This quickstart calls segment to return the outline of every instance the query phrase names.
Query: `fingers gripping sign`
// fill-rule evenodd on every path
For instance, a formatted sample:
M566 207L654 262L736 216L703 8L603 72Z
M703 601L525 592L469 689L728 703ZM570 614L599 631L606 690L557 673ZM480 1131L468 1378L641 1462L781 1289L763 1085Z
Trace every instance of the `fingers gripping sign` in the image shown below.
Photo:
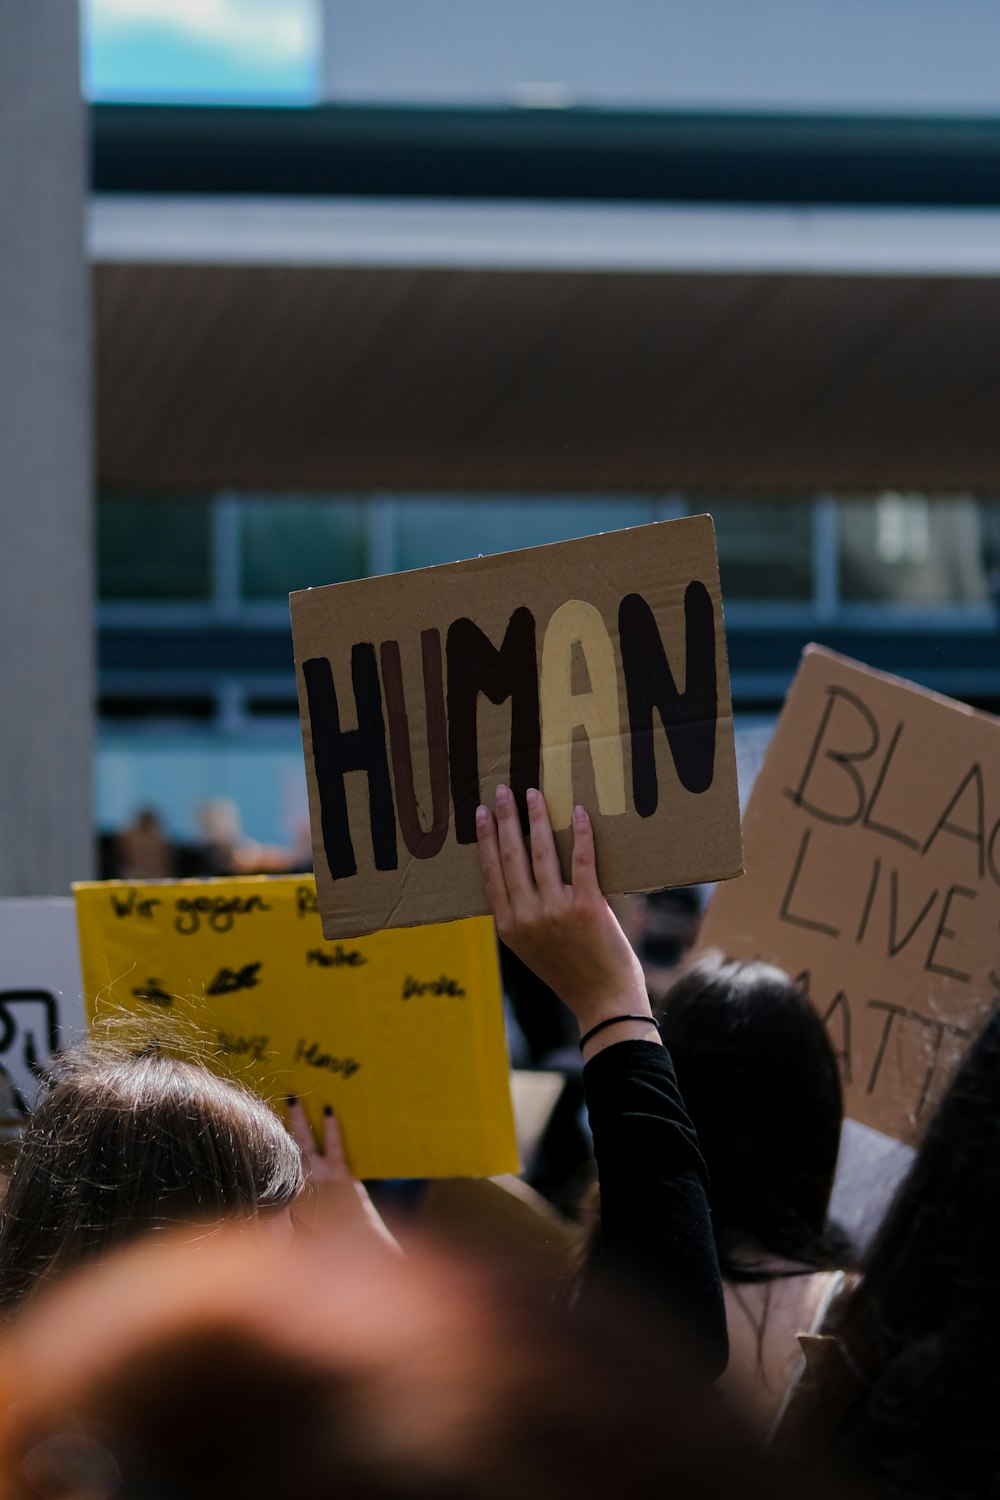
M545 801L539 790L527 791L529 838L525 845L514 797L506 786L497 787L495 816L486 806L477 809L477 836L485 888L501 939L560 997L576 1017L582 1034L616 1017L630 1017L603 1027L585 1046L586 1058L624 1038L657 1039L641 967L599 886L592 825L584 808L575 808L573 822L572 882L564 883Z
M295 1207L294 1218L298 1227L317 1232L361 1235L377 1248L399 1253L399 1246L372 1203L364 1184L354 1177L346 1161L339 1125L332 1109L328 1105L324 1110L322 1151L317 1146L304 1108L297 1096L287 1098L289 1129L300 1149L306 1180L306 1194Z

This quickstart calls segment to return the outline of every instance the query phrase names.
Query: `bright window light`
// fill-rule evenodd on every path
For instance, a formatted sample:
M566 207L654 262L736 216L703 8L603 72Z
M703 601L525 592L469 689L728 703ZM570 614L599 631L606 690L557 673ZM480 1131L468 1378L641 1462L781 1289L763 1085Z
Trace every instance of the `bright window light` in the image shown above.
M244 102L307 103L317 98L320 69L320 24L318 0L82 0L84 93L91 99L183 102L219 99Z

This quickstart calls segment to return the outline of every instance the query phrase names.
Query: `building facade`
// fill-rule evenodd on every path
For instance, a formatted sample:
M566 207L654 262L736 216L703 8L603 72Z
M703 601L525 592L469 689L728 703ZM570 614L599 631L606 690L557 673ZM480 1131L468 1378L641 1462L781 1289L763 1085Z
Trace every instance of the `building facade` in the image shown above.
M100 739L99 818L111 826L153 801L176 828L194 802L220 792L234 796L254 837L285 840L304 810L287 604L289 590L708 510L716 521L738 725L771 721L810 639L986 708L999 707L1000 452L1000 90L985 60L997 51L984 8L968 4L963 26L928 4L915 7L905 58L883 8L853 4L845 10L774 0L753 14L715 0L694 21L681 6L465 6L371 0L330 6L317 98L303 107L96 102L89 227L97 328Z

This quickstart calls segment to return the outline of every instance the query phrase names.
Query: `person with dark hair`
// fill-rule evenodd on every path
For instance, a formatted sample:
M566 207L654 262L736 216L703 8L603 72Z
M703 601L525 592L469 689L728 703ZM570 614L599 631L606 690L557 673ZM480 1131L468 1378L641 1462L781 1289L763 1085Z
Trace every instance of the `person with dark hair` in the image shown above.
M827 1446L839 1451L846 1466L892 1500L979 1500L1000 1494L1000 1430L996 1409L996 1361L1000 1338L1000 1275L997 1249L1000 1226L1000 1008L969 1049L928 1128L915 1159L863 1263L860 1282L834 1305L810 1351L811 1361L783 1416L776 1442L787 1451L822 1453Z
M720 1375L727 1358L725 1310L709 1211L706 1172L666 1048L661 1043L640 964L598 884L592 824L582 806L574 810L571 884L563 880L544 798L536 788L526 793L530 843L526 847L514 798L507 786L497 788L495 815L484 806L477 810L477 834L485 887L500 937L569 1008L579 1028L584 1087L597 1164L601 1205L600 1229L585 1286L599 1276L619 1278L656 1295L696 1340L691 1366L704 1378Z
M27 1126L0 1209L0 1313L14 1309L39 1282L150 1230L185 1221L214 1221L228 1216L266 1214L290 1207L304 1182L301 1150L266 1103L247 1089L215 1076L206 1068L151 1047L137 1057L116 1046L106 1045L67 1053Z
M843 1118L842 1090L836 1061L821 1018L786 973L762 962L729 961L712 954L696 961L675 981L662 1000L660 1019L663 1040L673 1059L680 1090L695 1127L708 1170L713 1227L725 1289L731 1349L728 1377L764 1423L771 1422L800 1361L797 1333L809 1330L841 1282L838 1272L851 1260L847 1241L826 1225Z
M180 1243L146 1243L45 1291L0 1338L0 1491L7 1500L38 1500L39 1496L118 1500L159 1497L324 1500L602 1500L617 1494L629 1500L798 1500L797 1478L746 1438L733 1414L715 1392L692 1383L668 1328L646 1307L604 1296L568 1310L524 1275L415 1248L407 1258L371 1258L359 1245L338 1247L336 1276L322 1247L300 1241L279 1244L246 1227ZM810 1500L829 1500L831 1489L821 1481L810 1486Z

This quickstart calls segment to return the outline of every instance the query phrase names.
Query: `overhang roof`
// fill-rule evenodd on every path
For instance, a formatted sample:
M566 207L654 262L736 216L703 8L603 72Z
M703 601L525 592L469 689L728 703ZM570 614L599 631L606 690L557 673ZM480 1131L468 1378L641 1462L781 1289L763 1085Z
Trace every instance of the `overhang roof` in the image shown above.
M532 200L784 203L898 205L996 205L1000 200L1000 121L979 115L960 118L853 115L666 112L593 108L443 107L326 104L307 108L101 103L92 108L92 186L99 192L303 195Z
M905 486L944 491L1000 488L1000 218L991 212L762 211L622 206L467 205L459 222L454 205L311 204L154 202L98 198L90 233L95 264L99 479L109 489L531 490L856 491Z

